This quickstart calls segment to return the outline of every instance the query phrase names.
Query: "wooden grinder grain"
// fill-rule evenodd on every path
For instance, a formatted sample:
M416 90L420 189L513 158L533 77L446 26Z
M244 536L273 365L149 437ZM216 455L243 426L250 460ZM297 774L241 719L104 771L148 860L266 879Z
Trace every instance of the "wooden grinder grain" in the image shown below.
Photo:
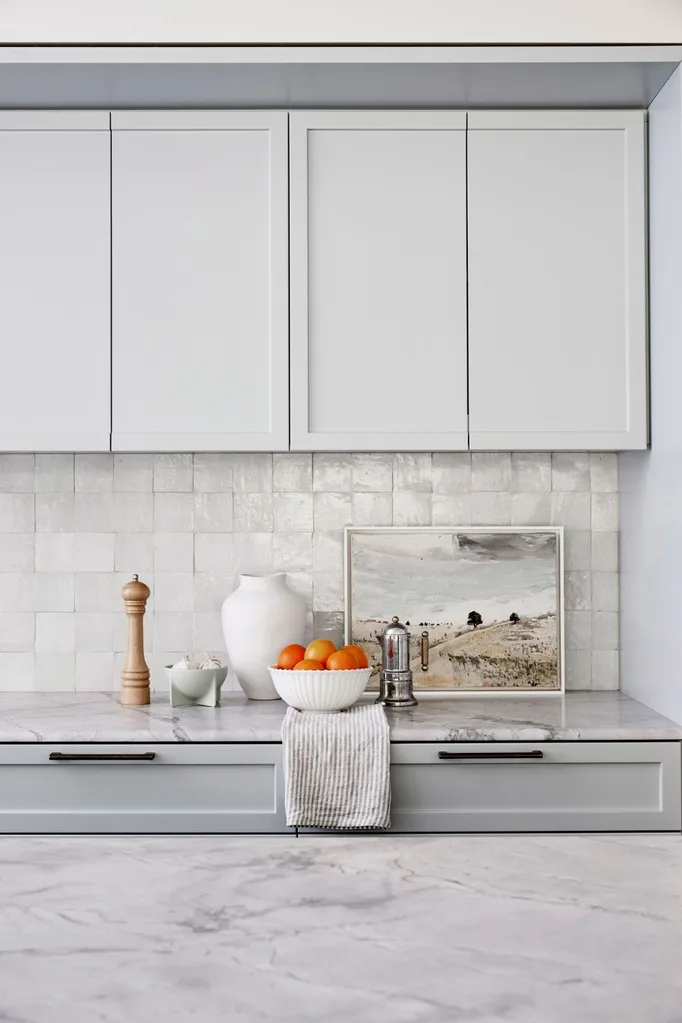
M121 591L128 620L128 645L121 680L121 704L133 706L150 704L150 672L144 657L143 626L143 618L150 593L149 587L138 579L138 575L134 575L133 580L125 585Z

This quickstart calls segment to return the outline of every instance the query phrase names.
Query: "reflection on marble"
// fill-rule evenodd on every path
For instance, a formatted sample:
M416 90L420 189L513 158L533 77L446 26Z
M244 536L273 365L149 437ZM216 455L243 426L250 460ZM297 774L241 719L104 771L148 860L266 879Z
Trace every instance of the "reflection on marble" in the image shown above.
M286 705L281 701L249 701L244 696L225 694L220 708L189 707L172 709L162 696L153 696L150 707L120 707L117 694L93 693L0 693L0 742L279 742ZM682 727L619 692L583 692L557 696L423 698L415 709L387 712L393 741L455 742L498 741L653 740L682 739Z
M446 1023L675 1023L681 1019L682 839L678 836L498 836L309 838L31 838L5 837L0 844L0 958L0 1019L14 1022L139 1023L143 1021L222 1023Z

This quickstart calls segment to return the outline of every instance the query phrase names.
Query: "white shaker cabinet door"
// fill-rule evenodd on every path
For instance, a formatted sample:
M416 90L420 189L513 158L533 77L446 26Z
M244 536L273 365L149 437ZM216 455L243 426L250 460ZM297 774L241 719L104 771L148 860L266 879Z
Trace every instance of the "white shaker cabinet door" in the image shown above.
M112 114L113 390L113 449L121 451L282 450L288 449L288 348L287 113L232 111L143 111Z
M641 449L647 446L647 356L644 114L636 111L471 112L468 137L470 429L471 449Z
M467 449L466 264L466 119L464 112L395 111L299 111L290 114L291 249L291 445L294 450L433 450Z
M77 112L1 111L0 116L0 351L2 355L2 399L0 403L0 451L109 451L110 441L110 144L108 112Z

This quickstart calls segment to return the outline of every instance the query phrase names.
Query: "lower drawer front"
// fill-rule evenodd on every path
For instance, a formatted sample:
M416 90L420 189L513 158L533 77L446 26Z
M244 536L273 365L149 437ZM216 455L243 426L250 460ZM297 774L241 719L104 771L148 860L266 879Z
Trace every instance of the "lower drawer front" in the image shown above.
M594 743L529 744L392 744L392 832L679 831L682 823L680 743ZM284 814L281 750L280 744L139 746L72 745L10 744L0 747L0 833L288 833ZM154 758L122 760L118 757L154 753ZM57 752L77 759L49 759Z
M225 833L286 832L281 775L281 747L275 744L225 747L176 746L145 746L137 753L128 746L73 746L48 747L40 745L5 747L0 750L0 833L32 832L53 833L98 833L221 832ZM153 759L111 759L123 755L137 757L142 753L154 753ZM54 753L77 759L49 760Z
M656 831L680 831L682 812L680 790L680 744L675 742L581 743L529 744L394 744L392 748L392 831L419 832Z

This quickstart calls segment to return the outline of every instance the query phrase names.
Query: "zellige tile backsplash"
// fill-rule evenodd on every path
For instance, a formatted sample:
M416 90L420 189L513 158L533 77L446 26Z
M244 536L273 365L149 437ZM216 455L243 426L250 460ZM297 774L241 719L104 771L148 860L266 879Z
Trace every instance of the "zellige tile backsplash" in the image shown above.
M343 529L344 525L563 525L565 529L567 687L573 689L614 689L618 687L618 471L616 454L559 453L259 454L0 454L0 690L117 690L127 629L119 589L136 571L152 589L144 626L153 687L166 690L162 666L187 652L224 654L219 609L239 571L287 571L290 583L309 603L309 631L341 637L343 614Z

